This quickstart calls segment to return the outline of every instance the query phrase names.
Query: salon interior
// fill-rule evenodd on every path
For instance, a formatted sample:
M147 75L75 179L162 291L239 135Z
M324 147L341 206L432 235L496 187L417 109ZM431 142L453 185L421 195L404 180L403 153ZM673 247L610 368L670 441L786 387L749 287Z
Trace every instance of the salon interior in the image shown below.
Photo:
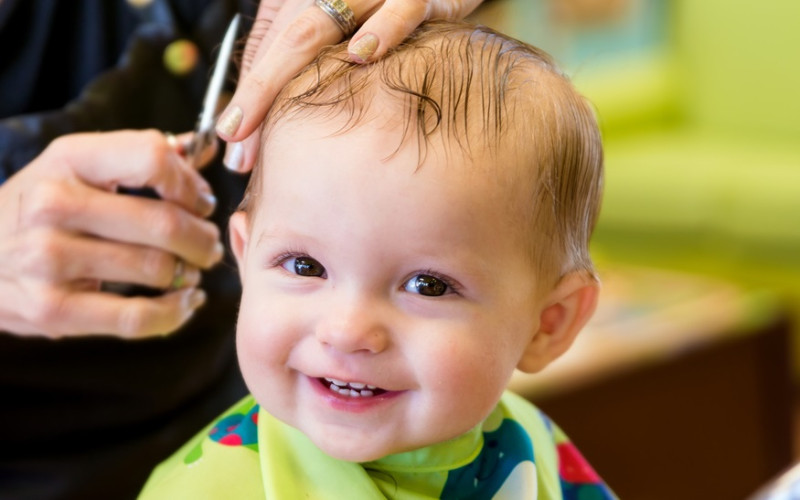
M800 498L800 473L791 467L800 460L800 221L800 70L798 66L800 3L795 0L736 1L724 0L497 0L486 2L472 17L550 51L596 108L604 137L606 178L603 206L592 249L603 285L598 312L569 353L535 378L516 374L511 387L531 399L562 426L620 498L659 500Z

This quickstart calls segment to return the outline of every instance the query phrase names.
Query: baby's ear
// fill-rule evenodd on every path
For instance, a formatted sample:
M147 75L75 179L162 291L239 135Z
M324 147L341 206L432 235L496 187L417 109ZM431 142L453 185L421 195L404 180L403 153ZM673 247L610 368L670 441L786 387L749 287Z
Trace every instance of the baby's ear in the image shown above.
M240 211L233 213L229 220L229 236L232 250L237 262L237 264L243 281L244 275L243 271L244 265L244 257L247 248L249 236L249 225L247 213Z
M597 303L600 283L586 272L573 272L563 277L545 300L545 306L540 314L538 330L529 343L518 365L518 369L530 373L538 372L567 351L578 334L594 313Z

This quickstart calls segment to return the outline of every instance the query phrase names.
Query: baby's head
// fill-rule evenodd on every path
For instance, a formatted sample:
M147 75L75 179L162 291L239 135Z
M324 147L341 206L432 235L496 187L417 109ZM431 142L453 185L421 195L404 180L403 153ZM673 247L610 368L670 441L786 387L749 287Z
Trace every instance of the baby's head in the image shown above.
M598 213L602 179L602 148L592 110L542 52L492 31L460 23L436 22L421 26L408 42L373 65L359 66L347 62L346 44L331 48L283 90L265 123L260 157L241 208L231 219L231 242L242 274L243 294L237 330L240 365L248 386L264 409L303 432L326 453L345 460L366 461L452 439L479 424L496 405L515 367L535 373L564 352L593 312L598 292L587 244Z

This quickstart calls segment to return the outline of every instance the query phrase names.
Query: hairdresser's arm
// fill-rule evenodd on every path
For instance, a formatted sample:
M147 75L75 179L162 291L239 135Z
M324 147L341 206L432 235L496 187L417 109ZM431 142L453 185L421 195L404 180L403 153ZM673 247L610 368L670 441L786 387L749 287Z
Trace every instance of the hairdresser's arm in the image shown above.
M19 335L56 337L101 334L132 338L170 333L183 324L203 301L198 269L210 267L221 258L218 228L204 219L214 209L210 189L205 180L169 145L163 134L155 131L121 132L68 135L54 141L44 152L0 187L0 330ZM186 261L185 287L151 298L140 297L128 298L99 290L102 281L168 288L172 281L177 259ZM161 196L160 200L116 193L118 185L132 188L151 187Z
M218 130L221 139L234 143L243 141L240 146L228 145L225 160L226 165L233 170L244 172L249 171L254 163L258 152L257 134L252 134L260 125L280 89L305 66L314 59L322 47L342 41L342 33L332 20L309 0L261 0L256 21L247 42L240 80L234 96L222 116ZM380 57L403 40L422 22L429 19L457 19L465 17L480 4L482 0L346 0L361 26L353 35L349 44L350 58L357 63L368 62Z

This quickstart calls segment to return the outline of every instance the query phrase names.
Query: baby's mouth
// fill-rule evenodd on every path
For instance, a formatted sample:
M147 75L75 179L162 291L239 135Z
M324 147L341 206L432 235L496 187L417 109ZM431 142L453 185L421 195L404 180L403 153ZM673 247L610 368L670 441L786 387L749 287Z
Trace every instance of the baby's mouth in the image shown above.
M340 395L357 398L360 397L373 397L384 393L388 391L372 385L355 382L346 382L335 379L325 377L319 379L322 384L328 387L331 391Z

